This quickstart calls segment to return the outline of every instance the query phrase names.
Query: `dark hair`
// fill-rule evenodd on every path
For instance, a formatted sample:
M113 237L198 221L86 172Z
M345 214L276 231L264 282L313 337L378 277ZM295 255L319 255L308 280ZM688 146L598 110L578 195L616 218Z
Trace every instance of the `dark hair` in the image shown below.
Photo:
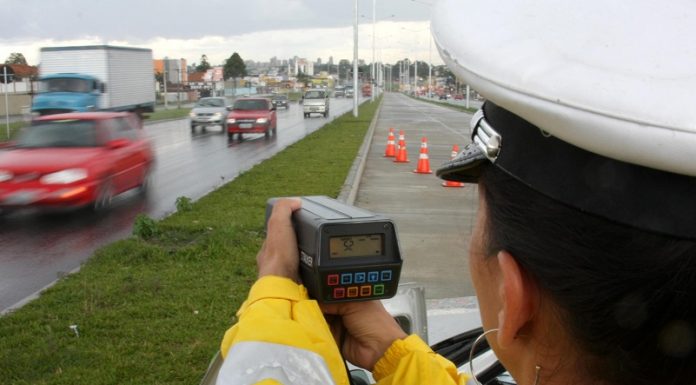
M678 239L617 224L609 220L585 213L551 199L533 190L495 166L486 166L480 179L486 199L488 221L485 232L487 255L494 255L501 250L508 250L551 299L559 310L563 324L577 344L588 375L596 381L606 381L613 384L679 384L696 383L696 241ZM638 190L626 194L641 194Z

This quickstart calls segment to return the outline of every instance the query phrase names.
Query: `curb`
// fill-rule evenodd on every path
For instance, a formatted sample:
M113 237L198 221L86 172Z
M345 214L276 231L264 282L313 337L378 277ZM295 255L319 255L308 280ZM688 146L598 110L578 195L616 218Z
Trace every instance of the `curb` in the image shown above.
M348 174L337 199L352 206L355 201L367 158L373 138L374 132L381 110L383 98L382 98L370 124L368 131Z

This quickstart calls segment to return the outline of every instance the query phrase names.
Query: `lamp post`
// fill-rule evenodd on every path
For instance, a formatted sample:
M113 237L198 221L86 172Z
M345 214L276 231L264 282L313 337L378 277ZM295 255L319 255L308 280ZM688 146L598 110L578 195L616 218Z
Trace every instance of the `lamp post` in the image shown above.
M354 42L353 65L353 91L354 89L353 98L353 116L358 117L358 55L358 0L354 0L354 24L353 28L354 34Z
M168 109L167 92L167 76L168 58L169 57L165 56L163 66L163 79L164 99L164 104L165 110Z

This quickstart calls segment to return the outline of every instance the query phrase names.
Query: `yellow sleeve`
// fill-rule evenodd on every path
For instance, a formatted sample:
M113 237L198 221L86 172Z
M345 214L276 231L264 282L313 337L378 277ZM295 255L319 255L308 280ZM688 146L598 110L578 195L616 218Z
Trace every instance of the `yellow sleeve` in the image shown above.
M416 335L411 335L405 339L395 341L386 352L384 356L376 363L373 373L378 385L406 385L410 384L457 385L465 385L469 377L465 374L459 373L453 363L432 351L429 346Z
M221 353L225 359L222 370L229 379L238 374L252 370L274 372L286 372L295 370L288 365L282 365L282 361L287 358L305 362L308 368L314 366L309 372L320 373L324 372L333 379L333 383L339 385L349 384L342 357L321 311L316 301L309 299L305 288L289 279L275 276L267 276L259 279L252 287L248 297L237 313L238 323L227 330L221 344ZM272 374L271 378L295 377L305 374L296 372ZM261 369L264 360L270 361ZM236 363L237 367L229 368Z

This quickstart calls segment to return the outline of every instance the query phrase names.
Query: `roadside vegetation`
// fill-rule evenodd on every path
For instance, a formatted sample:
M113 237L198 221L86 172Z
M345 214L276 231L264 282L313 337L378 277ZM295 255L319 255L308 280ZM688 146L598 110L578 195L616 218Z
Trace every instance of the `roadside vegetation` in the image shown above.
M361 105L359 118L353 118L350 112L241 175L234 180L196 202L184 197L177 198L178 212L158 222L141 214L134 225L134 236L102 248L75 274L65 277L35 300L0 319L0 383L5 384L194 384L199 383L227 328L235 322L235 314L256 277L255 256L263 241L266 200L274 196L326 195L334 197L338 195L378 105L378 101Z

